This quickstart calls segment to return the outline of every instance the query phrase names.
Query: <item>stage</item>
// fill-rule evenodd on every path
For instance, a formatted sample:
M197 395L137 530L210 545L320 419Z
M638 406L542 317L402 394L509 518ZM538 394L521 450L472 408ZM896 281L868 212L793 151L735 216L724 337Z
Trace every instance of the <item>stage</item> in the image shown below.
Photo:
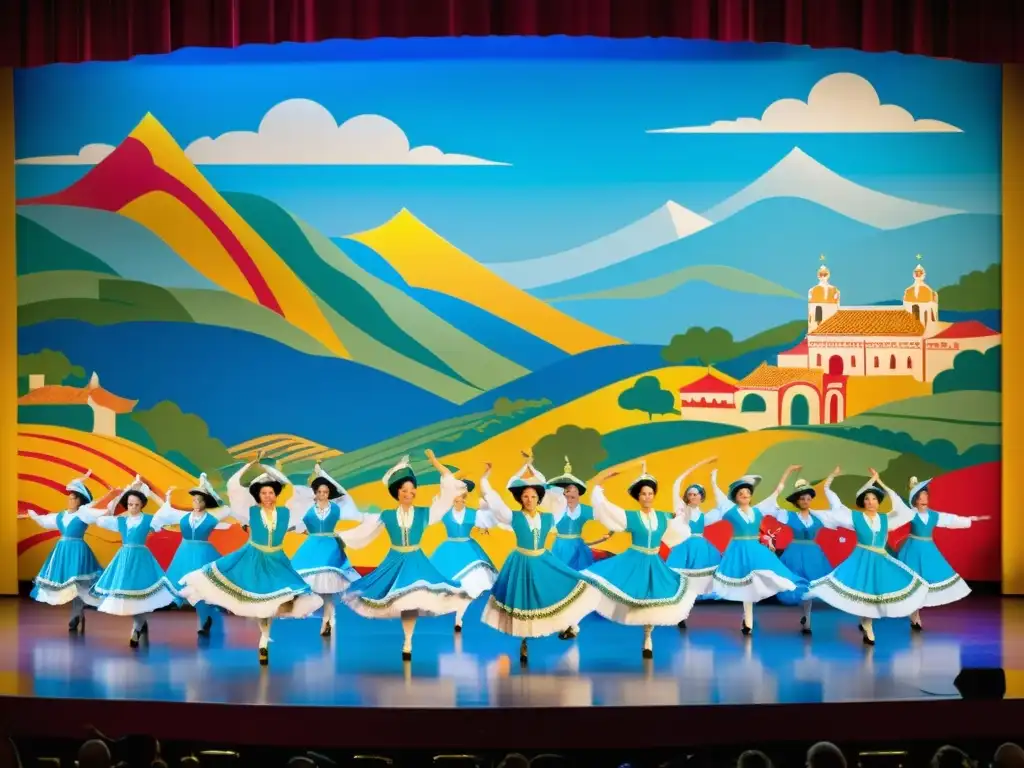
M269 669L258 666L255 623L228 616L210 639L198 639L192 611L161 611L150 620L150 641L135 652L127 646L131 620L88 612L85 636L68 635L66 610L15 598L0 600L0 707L13 735L82 738L86 724L113 734L148 732L166 740L311 747L470 748L484 749L670 747L833 738L838 741L1005 737L1019 730L1024 718L1024 601L975 596L957 605L925 612L925 633L912 634L906 621L876 621L877 646L864 647L854 619L827 608L815 610L812 637L799 634L797 609L771 605L757 607L755 636L741 636L739 605L698 603L686 630L657 628L653 662L641 659L642 631L588 618L577 641L531 640L529 668L520 668L517 642L479 624L480 600L470 609L462 636L453 634L451 617L419 620L412 663L402 663L400 623L364 620L341 608L335 633L329 640L319 637L319 619L275 622ZM963 668L1006 668L1007 700L962 702L953 680Z

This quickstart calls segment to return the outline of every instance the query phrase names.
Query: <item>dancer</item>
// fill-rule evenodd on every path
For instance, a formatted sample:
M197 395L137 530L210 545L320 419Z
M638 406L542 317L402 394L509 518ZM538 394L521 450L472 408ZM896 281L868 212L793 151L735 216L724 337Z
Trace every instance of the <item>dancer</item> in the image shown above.
M159 500L137 475L135 481L112 501L102 516L96 515L95 524L121 535L122 545L92 588L92 596L99 600L97 610L104 613L133 617L133 627L129 642L131 648L137 648L141 637L149 637L148 618L150 613L175 602L175 593L164 571L146 545L149 534L160 530L160 525L152 515L143 514L142 510L150 498ZM118 505L126 508L127 514L113 517Z
M539 506L546 493L545 481L529 462L509 481L508 490L521 509L512 511L490 484L488 478L491 466L488 462L480 484L490 511L498 523L511 527L516 537L516 548L508 555L493 587L482 617L484 623L505 634L521 638L520 661L525 665L528 661L528 639L550 635L577 625L582 618L593 611L600 599L600 592L584 577L561 562L543 546L553 526L553 516L540 513Z
M928 595L923 607L936 607L957 601L970 594L970 587L949 564L933 541L933 532L935 528L963 529L971 527L972 523L989 520L990 516L977 516L963 517L929 509L929 487L931 479L920 482L913 476L910 480L909 508L897 494L892 495L893 509L899 508L902 514L910 515L910 532L896 556L898 560L918 574L928 585ZM915 631L923 631L919 609L910 615L911 628Z
M441 520L450 508L455 498L464 492L465 485L437 460L432 451L427 450L426 455L440 475L440 492L429 508L414 506L418 483L407 456L384 475L383 482L399 506L368 518L356 528L335 534L349 546L361 548L383 531L388 535L391 547L386 557L376 569L362 579L342 597L353 611L365 617L379 619L400 617L404 634L402 657L405 662L412 659L412 642L416 619L420 616L435 616L458 612L472 601L466 590L444 577L421 550L421 541L426 528Z
M462 479L465 491L456 496L451 507L441 519L448 537L434 551L429 560L448 581L459 585L473 600L490 589L497 577L497 569L480 544L471 538L471 533L474 528L487 531L496 525L483 500L477 510L466 506L467 497L476 487L472 480ZM454 632L462 632L464 615L470 604L466 603L455 612Z
M733 535L713 576L714 592L723 599L743 603L742 634L751 635L753 627L753 604L776 594L797 589L800 579L774 556L760 541L760 530L763 516L777 509L776 498L783 488L788 477L797 467L791 466L785 470L774 493L756 506L751 505L753 491L761 480L760 476L746 475L731 483L726 497L716 485L715 490L719 509L728 509L721 517L733 528Z
M828 513L810 509L810 504L816 496L816 490L804 479L797 479L793 492L786 497L786 501L796 509L795 514L780 506L766 512L792 531L792 540L780 557L781 562L802 580L797 590L778 593L777 598L784 605L802 605L802 615L800 621L802 634L808 635L812 634L811 619L812 602L808 595L810 582L822 578L832 571L833 567L816 540L818 534L823 528L835 529L835 525Z
M706 499L706 489L698 483L690 483L680 495L680 489L687 478L700 467L716 462L718 457L711 457L696 464L685 471L674 482L672 496L675 514L689 526L690 536L669 552L666 564L687 578L691 586L699 595L698 600L716 599L712 593L714 572L721 561L721 552L704 537L706 526L719 521L726 510L715 509L706 514L699 507ZM717 483L717 469L712 472L712 482ZM686 623L684 619L677 625L682 629L686 629Z
M859 624L865 645L874 646L873 620L877 618L908 617L923 607L928 595L928 586L922 578L905 564L892 557L885 548L888 533L910 523L911 516L906 509L898 506L889 515L879 514L880 503L890 491L881 481L876 471L871 469L871 480L859 489L856 495L856 512L848 509L831 489L831 482L841 471L837 466L825 481L824 492L830 504L828 515L835 526L854 530L858 544L849 557L827 575L811 583L807 598L816 598L860 619Z
M182 594L182 577L218 559L221 555L209 540L214 530L224 530L231 527L221 521L231 515L231 510L225 506L209 482L206 474L202 472L197 486L188 491L192 498L192 510L181 510L173 507L170 503L172 488L168 488L164 504L153 517L153 524L163 528L175 525L180 527L181 539L166 574L179 607L188 602ZM195 607L199 626L197 632L200 637L209 637L216 610L201 600Z
M95 607L99 601L91 595L90 590L102 573L102 568L84 537L89 525L101 511L92 509L93 497L85 482L91 475L90 469L83 477L74 479L66 485L67 497L67 509L56 514L41 515L30 509L27 514L40 528L58 531L61 535L48 555L35 579L31 597L37 601L51 605L62 605L70 603L71 615L68 626L69 633L85 633L85 605Z
M257 460L261 473L250 482L247 491L241 486L241 477L255 462L247 463L227 481L228 501L232 517L248 527L249 539L243 547L182 577L182 595L194 605L202 601L223 608L236 615L258 619L261 634L258 647L259 664L268 665L271 623L272 617L305 618L322 606L322 600L296 572L283 549L283 541L292 521L288 507L278 506L278 498L289 479L269 463Z
M292 566L323 601L323 614L320 635L326 639L332 635L335 622L335 597L346 591L360 576L351 565L345 551L344 543L334 535L336 527L341 520L363 521L363 517L342 485L325 472L317 461L309 487L296 486L288 504L294 532L309 535L291 558Z
M630 485L627 492L640 506L640 511L624 510L608 501L602 486L607 479L618 474L617 470L607 470L597 477L592 494L597 519L611 531L625 531L631 535L631 547L620 554L602 561L581 572L600 590L602 597L595 610L603 616L616 623L643 626L644 634L642 656L646 659L653 658L652 626L677 625L687 618L699 593L682 574L670 568L660 557L660 544L672 547L690 536L688 522L682 517L654 510L653 506L658 487L657 480L649 474L643 461L639 475Z

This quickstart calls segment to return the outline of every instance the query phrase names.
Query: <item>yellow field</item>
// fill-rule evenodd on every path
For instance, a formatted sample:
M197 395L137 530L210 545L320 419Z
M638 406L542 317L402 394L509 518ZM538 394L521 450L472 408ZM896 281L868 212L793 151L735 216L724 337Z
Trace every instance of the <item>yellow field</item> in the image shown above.
M891 402L921 396L932 394L932 384L927 382L920 382L909 376L883 377L852 376L847 378L847 414L848 418Z
M298 436L283 434L276 434L251 439L230 448L229 452L237 459L244 461L256 460L261 451L268 457L283 463L304 460L326 460L342 455L342 452Z
M197 479L163 458L132 442L119 438L111 438L61 427L38 425L20 425L17 444L18 449L19 501L40 512L55 512L64 509L66 493L39 483L30 478L44 478L63 486L71 480L84 474L84 469L92 469L94 475L86 482L95 498L101 498L112 488L122 487L131 482L137 472L161 495L171 486L177 487L171 502L184 509L189 506L188 488L194 487ZM27 580L34 577L53 544L52 539L32 547L19 556L19 579ZM87 536L101 562L107 563L119 545L117 534L93 527ZM23 541L44 531L29 519L18 519L18 540Z

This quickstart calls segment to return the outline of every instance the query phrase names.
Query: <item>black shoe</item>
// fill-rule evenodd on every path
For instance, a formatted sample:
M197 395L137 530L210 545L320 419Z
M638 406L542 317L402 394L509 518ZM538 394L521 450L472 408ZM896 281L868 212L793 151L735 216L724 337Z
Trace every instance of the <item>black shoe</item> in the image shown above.
M457 634L462 633L463 629L462 625L460 624L455 624L454 627L454 632Z
M132 649L137 649L139 645L140 631L133 631L130 639L129 644Z
M84 621L81 615L73 616L68 625L68 629L69 633L74 634L78 633L80 630L84 631Z
M332 626L330 622L329 622L323 626L319 635L324 638L329 638L332 633Z
M747 635L748 636L752 634L752 629L745 624L745 621L742 625L741 631L743 635Z
M869 638L865 631L863 638L863 643L868 646L875 646L875 639Z
M687 627L686 620L681 620L683 621L678 622L677 627L684 630L688 628Z
M269 663L269 652L268 648L261 647L259 650L259 662L261 666L267 666Z
M806 627L802 627L801 630L801 634L805 636L809 636L813 634L811 628Z
M409 651L403 651L402 654L402 659L404 662L411 661L412 657L412 653Z
M208 616L203 623L203 625L198 629L197 634L202 637L206 637L209 636L211 631L213 622L212 617Z
M923 631L923 627L921 624L917 623L911 622L911 628L913 632L921 632Z
M644 648L642 652L642 657L645 659L653 659L653 650L651 649Z
M801 616L800 621L801 626L806 626L807 622L807 617L805 616Z
M524 655L520 655L520 664L521 668L524 668L528 666L528 656Z
M142 626L140 631L140 635L145 636L148 640L148 621L145 621Z

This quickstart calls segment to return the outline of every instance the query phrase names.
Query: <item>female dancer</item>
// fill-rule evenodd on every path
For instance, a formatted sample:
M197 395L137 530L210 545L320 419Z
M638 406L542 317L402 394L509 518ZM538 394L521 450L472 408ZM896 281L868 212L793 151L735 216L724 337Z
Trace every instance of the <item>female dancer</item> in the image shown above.
M675 514L689 526L690 536L669 552L666 564L686 577L699 596L697 600L712 599L713 575L721 559L721 552L704 537L706 525L719 521L726 510L714 510L705 515L699 506L706 500L706 489L698 483L690 483L681 495L680 489L688 476L701 467L717 461L717 457L711 457L700 462L682 473L674 482L672 496ZM684 619L677 624L682 630L687 627ZM713 474L713 482L716 482L717 470Z
M267 462L259 462L261 473L249 483L248 492L241 486L241 476L256 462L249 462L228 480L227 487L231 516L249 528L249 539L243 547L182 577L182 595L194 605L202 601L225 609L236 615L258 619L261 633L258 649L260 665L268 665L271 621L272 617L303 618L315 612L323 601L295 571L283 548L285 535L291 524L290 510L277 504L280 493L289 482L288 478Z
M832 571L833 567L815 540L819 532L824 528L835 529L835 525L827 512L819 512L810 508L811 501L816 497L816 491L806 480L798 479L793 492L786 497L786 501L797 509L795 513L780 507L767 512L781 524L787 526L792 532L792 541L780 557L781 562L802 580L797 590L779 593L777 597L780 602L787 605L802 604L802 615L800 621L802 634L811 635L811 611L812 603L807 594L810 582L822 578Z
M621 554L601 561L580 573L598 587L603 597L595 610L603 616L617 623L643 626L644 634L642 657L648 659L653 658L652 632L654 626L676 625L687 618L699 593L682 574L670 568L660 557L660 547L663 542L670 547L689 537L690 529L684 518L654 510L653 506L658 487L657 479L647 473L644 461L640 474L629 486L628 493L640 506L640 511L626 511L612 504L605 495L602 483L619 472L608 469L596 478L592 496L598 520L612 531L627 531L631 537L631 546Z
M473 600L491 588L497 575L497 570L481 545L472 539L470 534L474 528L486 531L495 526L495 522L487 509L484 501L477 510L466 506L467 495L476 488L472 480L462 479L466 490L455 497L451 507L441 519L448 537L434 551L429 560L448 581L459 585ZM458 608L455 614L454 631L459 634L462 630L464 614L469 607L467 603Z
M508 490L521 509L513 512L489 484L488 476L491 466L488 462L481 484L489 509L497 522L511 527L516 537L516 548L507 557L495 583L482 617L484 623L503 633L521 638L520 660L523 665L528 661L528 638L543 637L577 625L582 618L593 611L600 599L600 592L584 577L564 564L544 548L545 541L553 526L553 516L539 513L539 505L546 493L545 482L530 463L509 481Z
M988 520L990 516L976 516L964 517L935 511L929 508L929 487L931 479L919 483L916 477L911 477L909 483L911 487L909 494L910 508L894 493L891 500L894 508L899 507L902 514L910 515L910 533L900 549L896 558L918 574L928 585L928 595L923 607L933 607L948 604L966 597L970 592L970 588L948 563L934 542L933 533L935 527L957 529L969 528L975 522ZM910 615L911 626L914 631L923 631L919 609Z
M555 538L551 548L552 554L573 570L581 571L593 565L594 558L590 543L583 540L582 532L586 523L594 520L594 510L591 506L580 503L580 497L586 493L587 487L583 481L573 475L570 460L566 456L563 474L546 483L553 505L551 511L553 515ZM558 634L560 639L569 640L578 637L580 630L579 625L571 625ZM524 452L524 457L529 463L533 459ZM537 471L536 476L544 483L544 477ZM593 543L599 543L611 537L607 536Z
M362 548L384 530L392 546L381 564L344 595L343 599L358 614L368 618L401 618L404 635L402 659L409 662L412 656L412 640L417 617L443 615L457 612L472 601L466 590L446 579L431 563L421 548L422 537L428 526L441 520L466 486L428 450L426 455L440 475L440 493L428 508L414 506L418 482L406 456L384 475L383 482L399 506L368 518L356 528L335 534L349 546Z
M231 510L225 507L208 480L207 475L202 473L197 486L189 491L192 498L192 507L190 511L175 509L170 503L172 488L168 489L164 504L153 517L153 524L164 528L178 524L181 534L181 541L167 570L167 577L179 607L187 602L181 592L183 577L218 559L221 555L209 541L212 531L231 527L221 522L231 514ZM208 636L212 627L215 613L214 608L201 601L195 605L199 626L197 634L202 637Z
M874 646L873 619L877 618L910 616L923 606L928 596L928 586L918 574L891 556L884 547L889 533L910 522L911 514L897 506L888 516L879 513L879 504L890 491L881 481L876 470L870 470L872 479L856 493L856 512L847 508L829 486L841 469L837 467L825 481L824 492L830 503L828 515L835 526L851 529L856 533L857 545L848 558L829 574L812 582L807 597L819 599L847 613L858 617L865 644Z
M137 648L141 637L149 635L147 618L150 613L175 602L175 594L165 573L146 545L148 535L161 529L153 516L143 514L142 510L150 498L156 498L137 475L135 481L127 487L122 495L112 500L106 511L95 519L96 525L120 534L123 544L91 590L92 595L99 600L97 610L104 613L133 617L133 627L129 643L131 648ZM128 509L125 515L113 517L118 504Z
M56 514L40 515L33 510L28 510L28 516L43 529L59 531L61 535L48 555L35 579L31 597L40 602L52 605L71 604L71 618L67 627L70 633L85 632L85 605L95 606L100 602L91 595L90 591L103 570L90 547L83 539L89 525L99 511L92 509L93 497L85 482L91 475L90 469L85 476L73 480L67 484L67 509Z
M335 528L342 519L361 522L364 518L342 485L325 472L317 461L309 488L295 486L294 496L287 504L295 533L308 533L307 538L292 557L291 562L296 571L323 600L323 615L320 635L326 638L331 636L335 620L335 596L344 592L361 577L350 564L342 541L335 536Z
M721 517L733 528L733 535L713 576L713 591L724 600L742 602L744 614L741 630L745 636L751 634L753 627L753 604L776 594L797 589L800 579L764 546L760 542L760 530L763 516L777 509L776 498L783 488L788 477L797 467L791 466L784 473L774 493L755 507L751 505L753 491L762 479L758 476L746 475L731 483L726 498L716 486L716 496L720 496L718 507L727 510Z

